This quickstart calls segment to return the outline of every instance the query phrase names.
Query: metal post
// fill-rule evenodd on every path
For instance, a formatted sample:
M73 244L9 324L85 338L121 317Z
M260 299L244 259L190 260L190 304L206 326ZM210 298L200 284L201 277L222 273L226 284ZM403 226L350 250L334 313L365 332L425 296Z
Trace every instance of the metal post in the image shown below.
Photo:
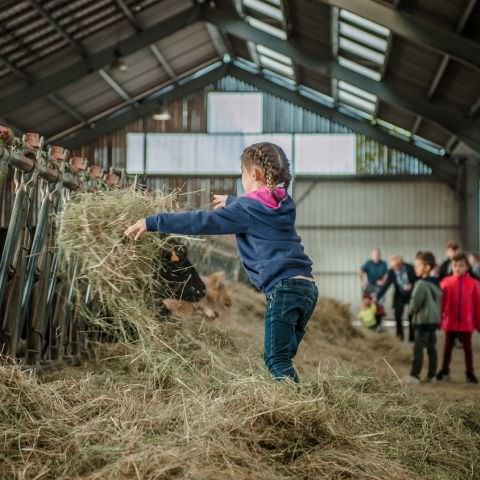
M480 216L479 199L480 171L480 158L472 156L460 159L462 174L460 189L460 199L461 209L460 216L462 231L462 241L464 249L468 251L477 251L479 247Z

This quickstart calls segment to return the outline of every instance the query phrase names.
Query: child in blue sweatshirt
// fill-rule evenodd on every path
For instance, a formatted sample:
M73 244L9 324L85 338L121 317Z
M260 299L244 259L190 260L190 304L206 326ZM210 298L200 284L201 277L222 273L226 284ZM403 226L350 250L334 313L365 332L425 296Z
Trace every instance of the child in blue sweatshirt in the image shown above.
M264 357L266 366L276 380L289 378L298 383L298 376L292 362L305 332L305 327L314 310L319 294L312 276L312 262L306 254L295 228L296 206L287 192L291 177L288 159L280 146L265 142L252 145L245 149L241 157L242 181L246 194L237 198L229 196L214 195L214 211L192 211L173 213L160 213L140 220L125 231L126 236L137 239L146 231L170 234L203 235L236 234L239 255L252 283L266 294Z

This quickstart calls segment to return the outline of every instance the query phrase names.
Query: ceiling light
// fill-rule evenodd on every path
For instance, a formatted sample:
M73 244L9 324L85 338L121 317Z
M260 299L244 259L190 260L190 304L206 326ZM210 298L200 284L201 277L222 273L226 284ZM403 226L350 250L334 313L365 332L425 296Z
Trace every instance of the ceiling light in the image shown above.
M171 116L168 110L165 105L162 105L159 110L158 112L153 114L152 118L157 121L167 121L171 119Z
M114 54L115 58L112 61L110 66L112 70L117 71L124 72L128 70L128 65L123 57L119 51L115 51Z

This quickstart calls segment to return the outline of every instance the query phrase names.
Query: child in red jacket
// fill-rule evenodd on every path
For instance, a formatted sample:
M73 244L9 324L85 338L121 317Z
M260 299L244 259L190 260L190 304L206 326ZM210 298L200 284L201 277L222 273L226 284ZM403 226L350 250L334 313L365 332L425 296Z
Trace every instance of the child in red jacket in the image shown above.
M443 294L441 328L446 332L443 362L442 368L437 375L437 380L447 380L449 376L449 366L456 337L461 340L465 354L466 370L466 378L469 383L478 383L473 367L472 340L472 335L475 329L480 330L480 283L468 274L469 266L467 256L462 252L458 252L452 259L452 266L453 276L447 277L441 282Z

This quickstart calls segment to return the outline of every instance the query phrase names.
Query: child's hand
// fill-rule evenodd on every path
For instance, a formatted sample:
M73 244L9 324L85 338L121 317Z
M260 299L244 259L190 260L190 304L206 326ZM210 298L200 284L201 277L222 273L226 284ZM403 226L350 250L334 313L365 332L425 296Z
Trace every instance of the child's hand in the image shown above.
M225 207L228 196L229 195L219 195L215 194L214 196L213 205L214 209L220 209Z
M142 219L138 221L133 225L132 225L125 230L124 235L129 238L134 238L132 239L137 240L141 235L147 231L146 220Z

